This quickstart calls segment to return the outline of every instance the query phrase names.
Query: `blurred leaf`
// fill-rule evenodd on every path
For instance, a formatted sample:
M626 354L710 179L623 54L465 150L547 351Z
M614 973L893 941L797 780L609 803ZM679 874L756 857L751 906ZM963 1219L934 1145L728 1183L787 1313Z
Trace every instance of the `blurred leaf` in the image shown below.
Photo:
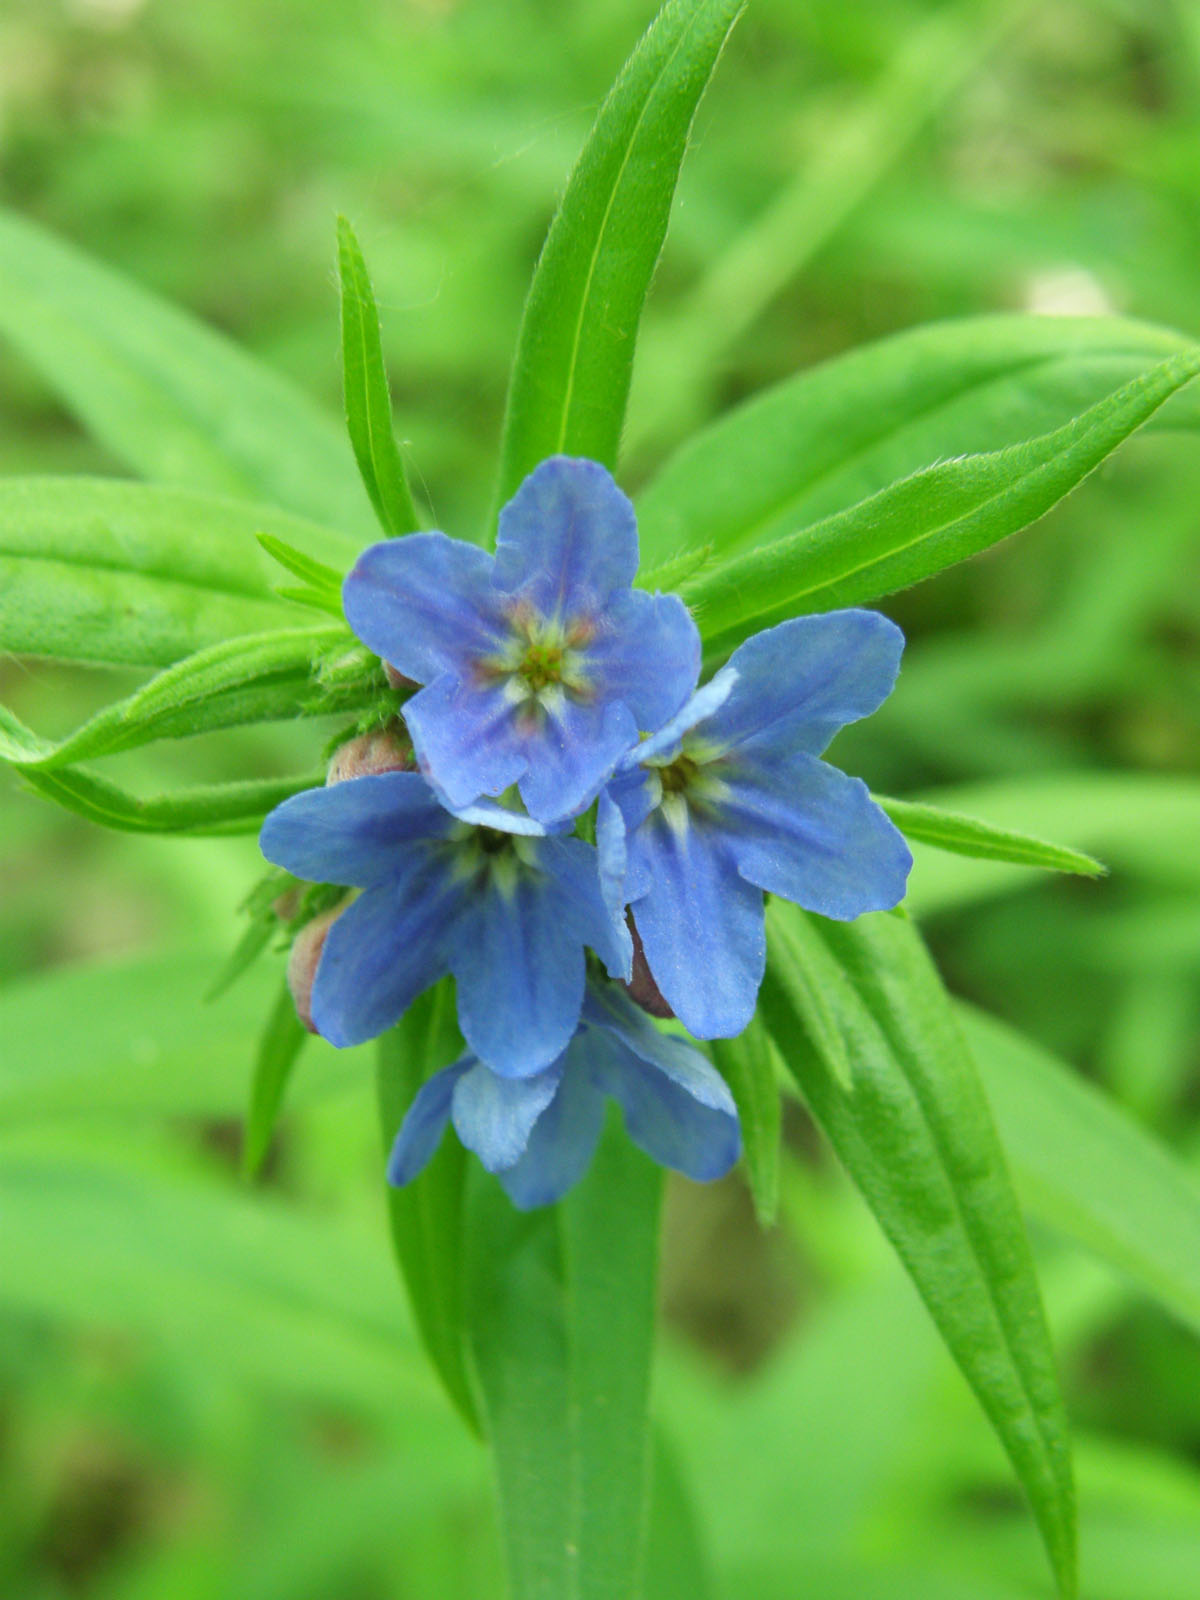
M354 554L325 530L261 505L113 480L0 478L0 650L75 661L158 667L235 636L294 624L296 612L271 592L254 538L269 532L347 562Z
M727 1080L738 1108L746 1170L758 1220L764 1227L773 1225L778 1210L780 1165L781 1105L772 1041L758 1014L737 1038L709 1041L707 1048L717 1068Z
M676 1454L660 1430L654 1432L652 1490L644 1580L641 1592L651 1600L716 1600L713 1580L709 1570L702 1524L676 1461Z
M136 472L153 480L223 494L262 499L353 533L369 521L347 447L335 424L309 399L223 337L22 218L0 212L0 330L40 370L98 440Z
M471 1329L498 1481L512 1600L568 1595L593 1600L640 1594L649 1491L648 1399L655 1321L658 1218L662 1173L628 1141L612 1116L589 1173L558 1206L523 1215L515 1211L492 1178L476 1184L471 1211Z
M403 1188L386 1188L392 1245L408 1294L422 1341L448 1395L468 1426L478 1435L481 1430L468 1356L465 1304L463 1218L466 1153L455 1135L447 1136L422 1175ZM414 1001L397 1024L377 1041L377 1095L384 1149L389 1151L405 1115L422 1083L435 1071L449 1065L462 1054L452 979L445 979Z
M1066 494L1200 370L1200 352L1187 352L1167 361L1128 384L1058 430L990 454L969 456L928 468L823 521L702 571L680 586L685 601L695 608L711 655L725 654L751 631L799 613L863 603L927 578L1031 524Z
M1061 1591L1075 1594L1075 1506L1066 1423L1029 1246L984 1095L936 971L911 925L902 914L871 914L849 924L834 923L774 899L768 909L770 964L762 999L764 1017L808 1103L914 1279L938 1328L1006 1448L1034 1510ZM841 1030L853 1077L847 1088L820 1047L827 1021L810 1022L809 991L820 989Z
M706 545L724 557L792 535L939 461L998 451L1058 428L1171 355L1186 353L1194 341L1169 329L1116 318L987 315L919 326L821 363L747 400L696 434L672 456L637 498L642 563L649 569ZM1155 419L1200 426L1200 397L1188 390ZM648 571L647 584L660 582L657 571Z
M346 417L352 445L364 486L384 531L393 536L408 534L419 527L403 462L394 437L390 392L383 355L378 312L362 253L348 220L338 218L338 259L341 288L343 380Z
M507 502L526 475L543 459L560 453L588 457L615 468L642 308L668 226L671 203L695 110L742 4L740 0L669 0L623 70L599 114L552 223L527 298L509 390L498 498Z
M963 1026L979 1064L1023 1201L1032 1214L1094 1252L1132 1278L1139 1287L1200 1334L1200 1183L1172 1152L1139 1127L1118 1104L1029 1039L995 1019L966 1005L959 1007Z
M82 769L17 768L23 782L42 796L95 823L118 831L154 834L225 835L257 832L265 815L286 798L322 782L322 774L287 779L251 780L179 789L166 795L138 798Z
M922 842L955 854L1093 877L1103 876L1107 870L1102 863L1081 852L988 824L979 820L929 805L874 796L875 801L910 840Z
M275 1004L260 1035L243 1142L242 1169L247 1178L257 1174L268 1151L291 1075L309 1034L298 1017L289 986L285 979L279 990Z

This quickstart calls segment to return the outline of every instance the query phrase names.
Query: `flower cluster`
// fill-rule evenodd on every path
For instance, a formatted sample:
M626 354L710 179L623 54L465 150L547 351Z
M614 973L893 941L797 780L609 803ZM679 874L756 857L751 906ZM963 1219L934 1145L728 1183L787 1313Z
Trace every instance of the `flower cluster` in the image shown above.
M720 1176L739 1155L738 1115L725 1083L702 1054L646 1017L673 1013L696 1038L732 1037L749 1023L765 965L764 890L841 920L900 901L911 861L904 841L861 784L819 759L836 730L876 709L895 683L903 637L885 617L857 609L794 619L747 640L707 685L697 689L701 642L679 597L633 590L638 554L633 506L596 462L559 457L541 463L502 512L495 555L437 533L416 533L368 548L344 583L349 625L394 677L419 687L402 709L412 751L375 737L361 762L339 758L325 787L286 800L264 822L263 854L302 878L359 892L312 929L301 1015L336 1046L381 1034L426 987L451 972L467 1054L426 1082L399 1130L388 1171L393 1184L408 1183L431 1157L448 1121L522 1208L556 1201L587 1169L608 1096L620 1104L630 1136L654 1159L700 1180Z

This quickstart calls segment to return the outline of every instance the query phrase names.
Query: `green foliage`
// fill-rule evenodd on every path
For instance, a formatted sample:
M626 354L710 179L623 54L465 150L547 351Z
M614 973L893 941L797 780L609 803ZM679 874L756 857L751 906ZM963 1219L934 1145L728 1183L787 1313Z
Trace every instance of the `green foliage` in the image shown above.
M247 1115L242 1155L242 1171L249 1177L258 1173L267 1154L290 1079L308 1035L296 1012L289 985L285 981L280 987L275 1004L270 1012L260 1037Z
M737 1106L742 1130L745 1165L758 1220L764 1226L770 1226L776 1221L779 1199L781 1123L781 1106L775 1054L768 1031L759 1016L735 1039L711 1041L708 1048L713 1060L729 1084Z
M1091 877L1103 876L1105 869L1103 864L1084 853L995 826L929 805L875 797L879 805L909 839L932 845L949 852L977 859L987 859Z

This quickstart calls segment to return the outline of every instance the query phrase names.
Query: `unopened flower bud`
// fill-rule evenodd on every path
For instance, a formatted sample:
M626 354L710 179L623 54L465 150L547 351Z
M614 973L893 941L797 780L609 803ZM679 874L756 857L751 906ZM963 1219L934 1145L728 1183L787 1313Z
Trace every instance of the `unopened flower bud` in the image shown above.
M300 1021L310 1033L318 1032L312 1020L311 1006L313 985L318 965L330 927L346 907L343 903L324 912L305 925L297 935L290 950L286 972L286 979Z
M416 769L411 745L396 723L383 728L349 739L336 750L327 771L326 784L332 785L356 778L392 771L411 771Z
M416 682L403 674L388 662L384 661L383 668L385 676L390 687L394 690L412 690L418 687Z
M648 965L641 938L631 914L627 918L633 941L632 979L623 986L635 1003L652 1016L664 1020L673 1018L675 1014L661 993Z

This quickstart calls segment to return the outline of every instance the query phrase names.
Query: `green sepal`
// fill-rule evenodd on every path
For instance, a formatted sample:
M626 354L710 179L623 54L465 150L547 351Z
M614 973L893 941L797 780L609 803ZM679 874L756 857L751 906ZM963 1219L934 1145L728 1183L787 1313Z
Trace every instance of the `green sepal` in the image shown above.
M245 1128L242 1155L242 1176L249 1178L257 1175L268 1151L281 1109L289 1080L309 1034L299 1019L288 983L283 981L259 1040Z

